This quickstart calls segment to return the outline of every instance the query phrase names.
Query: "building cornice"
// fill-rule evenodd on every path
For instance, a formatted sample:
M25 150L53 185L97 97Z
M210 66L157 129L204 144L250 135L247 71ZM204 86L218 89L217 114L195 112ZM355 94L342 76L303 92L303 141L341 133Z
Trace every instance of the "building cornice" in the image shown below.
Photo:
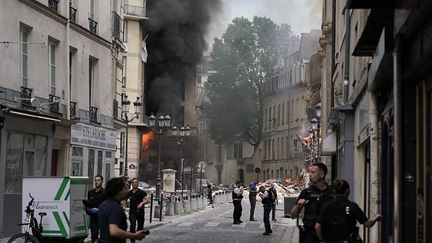
M98 35L96 35L89 30L80 25L76 24L71 22L71 29L88 38L107 48L111 49L112 45L111 42L103 38Z

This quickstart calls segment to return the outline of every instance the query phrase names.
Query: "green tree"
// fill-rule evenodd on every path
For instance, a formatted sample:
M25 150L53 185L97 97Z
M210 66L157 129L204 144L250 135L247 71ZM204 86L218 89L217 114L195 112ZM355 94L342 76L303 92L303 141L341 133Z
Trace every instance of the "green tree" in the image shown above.
M293 35L289 25L284 24L278 25L268 18L255 16L252 22L243 17L234 19L221 38L215 38L211 55L212 61L212 67L216 72L210 76L206 86L206 94L208 99L204 112L209 121L209 131L213 139L219 144L232 142L238 139L245 139L255 146L260 142L262 128L263 96L265 89L265 80L283 66L288 52L289 40Z

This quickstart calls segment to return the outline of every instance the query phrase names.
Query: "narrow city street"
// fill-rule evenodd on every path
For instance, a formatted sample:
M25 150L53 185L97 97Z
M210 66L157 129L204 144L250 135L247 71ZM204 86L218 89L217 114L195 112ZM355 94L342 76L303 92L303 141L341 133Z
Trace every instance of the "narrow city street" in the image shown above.
M293 240L297 236L293 234L295 227L295 221L287 218L283 218L283 206L280 202L276 211L277 222L271 222L272 226L273 234L269 236L261 235L264 231L263 216L263 209L261 203L257 203L255 215L256 221L249 221L249 210L250 206L248 200L243 200L242 224L234 226L232 217L233 207L231 203L228 204L218 205L214 208L208 208L201 212L190 215L177 218L170 223L150 231L150 235L141 242L188 243L192 242L196 243L203 242L209 243L214 242L236 243L257 242L296 242L299 240Z

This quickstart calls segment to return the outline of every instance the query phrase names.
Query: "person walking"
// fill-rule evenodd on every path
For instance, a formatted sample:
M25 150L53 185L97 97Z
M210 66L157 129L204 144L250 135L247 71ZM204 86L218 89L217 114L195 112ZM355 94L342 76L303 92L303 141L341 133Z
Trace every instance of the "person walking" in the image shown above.
M348 182L342 179L335 179L332 186L335 192L335 198L327 203L323 206L317 220L315 227L320 242L336 243L347 242L357 242L358 233L358 229L356 226L357 221L367 227L372 227L376 222L381 220L382 215L378 214L372 219L367 218L365 214L356 203L349 200L348 196L350 192Z
M127 239L141 240L146 236L146 232L142 230L133 233L127 231L127 226L126 215L121 205L121 201L126 200L128 196L128 188L123 178L118 177L110 179L107 183L105 191L106 193L107 199L100 205L98 213L98 217L100 228L100 232L101 236L99 242L102 243L125 243Z
M208 183L207 186L207 197L210 205L214 208L213 202L212 191L212 187L210 183Z
M327 168L325 164L321 163L311 163L308 168L310 177L310 184L307 188L302 190L290 212L293 219L298 219L299 214L302 209L305 208L303 218L303 226L298 226L300 234L299 237L299 242L304 243L320 243L315 230L315 224L321 209L324 204L334 198L334 193L330 186L324 181L327 173Z
M254 217L254 213L256 205L257 187L257 182L255 179L255 181L251 183L248 187L249 194L250 208L250 221L256 221Z
M104 189L102 185L103 183L103 176L97 174L94 178L94 188L88 191L87 196L87 200L84 201L84 205L86 206L86 211L87 213L90 217L90 224L91 238L92 242L96 242L98 240L99 236L99 228L98 217L97 215L98 209L101 204L106 198Z
M272 207L273 201L273 196L274 196L271 190L266 190L264 186L260 186L259 191L260 192L259 196L261 197L263 206L264 208L264 213L263 220L265 228L265 233L264 231L263 235L268 235L273 232L272 231L270 221L270 212Z
M275 222L276 222L276 216L275 218L276 212L276 206L278 203L277 193L276 189L276 185L275 183L271 183L269 191L270 190L273 194L273 201L271 207L272 217L272 221Z
M145 204L149 203L150 201L148 197L146 192L138 188L139 182L137 178L133 178L131 182L132 189L128 192L129 204L129 214L130 228L130 232L134 233L137 230L143 230L144 224L144 214ZM132 238L131 241L133 243L136 241Z
M233 218L233 224L240 224L244 221L241 221L242 207L241 202L243 198L243 190L240 185L240 183L238 180L235 184L235 187L233 188L232 195L233 203L234 207Z

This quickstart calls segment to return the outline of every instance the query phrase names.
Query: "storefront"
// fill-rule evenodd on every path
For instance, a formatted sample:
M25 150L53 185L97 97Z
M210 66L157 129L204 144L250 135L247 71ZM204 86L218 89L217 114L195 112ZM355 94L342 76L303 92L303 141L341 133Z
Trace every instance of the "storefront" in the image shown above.
M4 110L4 125L1 130L0 159L0 231L0 238L4 237L17 233L20 229L18 226L21 220L22 182L22 177L33 176L49 176L51 168L51 152L53 137L53 128L60 119L31 112L26 112L8 109Z
M101 175L107 180L112 176L114 156L116 149L116 131L114 130L82 123L78 123L71 126L71 164L70 171L72 176L87 176L92 179L96 175Z

